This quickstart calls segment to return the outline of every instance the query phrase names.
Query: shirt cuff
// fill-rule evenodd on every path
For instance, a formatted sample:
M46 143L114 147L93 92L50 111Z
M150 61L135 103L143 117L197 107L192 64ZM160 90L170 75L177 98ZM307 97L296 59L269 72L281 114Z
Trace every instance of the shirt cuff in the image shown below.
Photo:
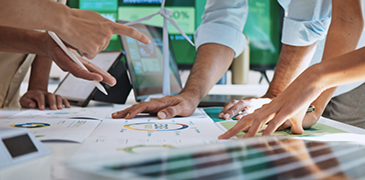
M246 45L246 39L243 33L236 29L226 25L215 23L210 23L208 24L203 24L196 30L195 35L195 41L196 49L197 49L202 45L208 43L215 43L223 45L228 47L232 49L235 53L235 57L236 57L241 54Z
M331 20L330 18L314 21L299 21L295 20L285 17L284 19L282 35L282 43L285 44L296 46L307 46L312 44L319 40L320 40L324 39L327 33Z

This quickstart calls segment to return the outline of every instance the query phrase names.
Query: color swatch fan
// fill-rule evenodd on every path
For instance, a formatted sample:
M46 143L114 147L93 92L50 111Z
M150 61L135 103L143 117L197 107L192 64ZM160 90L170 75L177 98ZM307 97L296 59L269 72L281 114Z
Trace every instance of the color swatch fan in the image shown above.
M165 2L165 0L162 0L160 9L158 12L135 21L124 24L125 25L130 25L134 24L151 19L153 17L158 14L162 16L164 20L163 27L163 94L164 96L169 95L170 95L170 86L169 67L169 46L167 26L167 21L169 21L184 37L187 41L189 41L194 47L194 44L188 37L181 29L174 20L169 17L173 14L172 10L171 10L164 8Z

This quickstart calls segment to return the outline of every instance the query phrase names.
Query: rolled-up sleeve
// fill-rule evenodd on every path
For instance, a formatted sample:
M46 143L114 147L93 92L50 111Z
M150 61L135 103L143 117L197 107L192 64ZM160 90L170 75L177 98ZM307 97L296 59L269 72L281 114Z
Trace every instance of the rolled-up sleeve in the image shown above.
M247 0L208 0L205 7L205 11L202 17L202 24L198 28L195 33L195 40L196 48L198 48L202 45L208 43L214 43L221 44L230 48L234 50L236 56L241 54L246 44L246 39L242 32L246 21L248 10Z
M282 34L282 43L295 46L306 46L314 43L319 40L321 40L326 37L327 33L331 20L331 13L332 11L331 0L291 0L290 2L287 0L279 0L279 2L285 10L287 12L287 16L284 18Z

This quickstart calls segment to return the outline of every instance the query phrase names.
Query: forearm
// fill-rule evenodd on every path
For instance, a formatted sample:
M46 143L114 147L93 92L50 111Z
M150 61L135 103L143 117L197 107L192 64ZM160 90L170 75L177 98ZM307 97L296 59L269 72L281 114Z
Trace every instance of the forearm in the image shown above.
M46 53L44 52L43 45L44 44L43 40L46 35L45 33L37 31L15 28L10 27L0 26L0 51L5 51L9 52L22 53L28 54L31 53L46 56Z
M365 60L364 62L365 54L365 48L362 48L355 51L339 56L334 57L310 67L306 71L301 74L295 82L306 86L303 90L304 91L310 87L313 87L322 92L337 86L352 83L361 81L365 80L365 72L364 74L365 66ZM346 61L346 63L343 62Z
M37 90L48 91L48 85L50 69L52 64L52 60L46 57L38 56L36 56L36 57L32 64L30 77L28 90Z
M227 71L229 67L232 62L234 56L234 52L232 49L220 44L208 43L208 44L201 45L197 51L196 59L192 69L182 93L189 94L196 99L196 103L199 103L201 99L205 96L214 85L223 75Z
M322 61L326 61L332 58L352 51L356 49L359 40L363 29L364 23L362 15L361 4L359 0L352 0L350 1L334 1L332 6L333 12L331 24L328 33L327 37L324 51ZM337 87L332 88L327 90L320 95L316 101L312 103L316 108L318 115L321 115L326 105L331 98Z
M62 4L58 3L48 0L0 0L1 4L0 9L0 25L8 26L27 29L39 29L50 30L55 31L59 29L65 28L66 21L65 16L70 15L70 8Z
M318 44L314 43L314 44L307 46L292 46L283 44L279 59L276 67L273 79L264 97L272 98L277 96L286 89L295 78L307 68L312 58L316 48Z

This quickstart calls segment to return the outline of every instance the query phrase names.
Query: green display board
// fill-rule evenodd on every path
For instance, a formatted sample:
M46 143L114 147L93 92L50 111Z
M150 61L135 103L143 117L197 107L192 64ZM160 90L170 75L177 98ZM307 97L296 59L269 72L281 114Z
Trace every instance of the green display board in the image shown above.
M245 27L243 32L248 36L250 44L250 63L251 69L273 69L277 62L279 56L280 48L281 21L282 17L281 12L281 8L277 1L271 0L248 0L249 7L249 11Z
M251 68L256 67L273 68L276 64L278 58L280 47L280 7L276 0L248 0L249 8L248 18L243 32L247 35L250 41L250 60ZM77 8L87 10L92 10L113 21L117 19L131 21L147 16L158 11L160 7L161 0L69 0L68 5L73 8ZM172 17L190 39L194 41L194 32L202 21L201 17L204 11L206 0L167 0L165 7L171 9L173 13ZM168 25L168 29L173 50L180 69L189 69L194 62L196 53L195 48L189 44L172 25ZM118 36L114 35L106 51L113 50L119 50L122 48ZM163 22L161 17L155 16L154 18L143 22L150 25L161 26Z

